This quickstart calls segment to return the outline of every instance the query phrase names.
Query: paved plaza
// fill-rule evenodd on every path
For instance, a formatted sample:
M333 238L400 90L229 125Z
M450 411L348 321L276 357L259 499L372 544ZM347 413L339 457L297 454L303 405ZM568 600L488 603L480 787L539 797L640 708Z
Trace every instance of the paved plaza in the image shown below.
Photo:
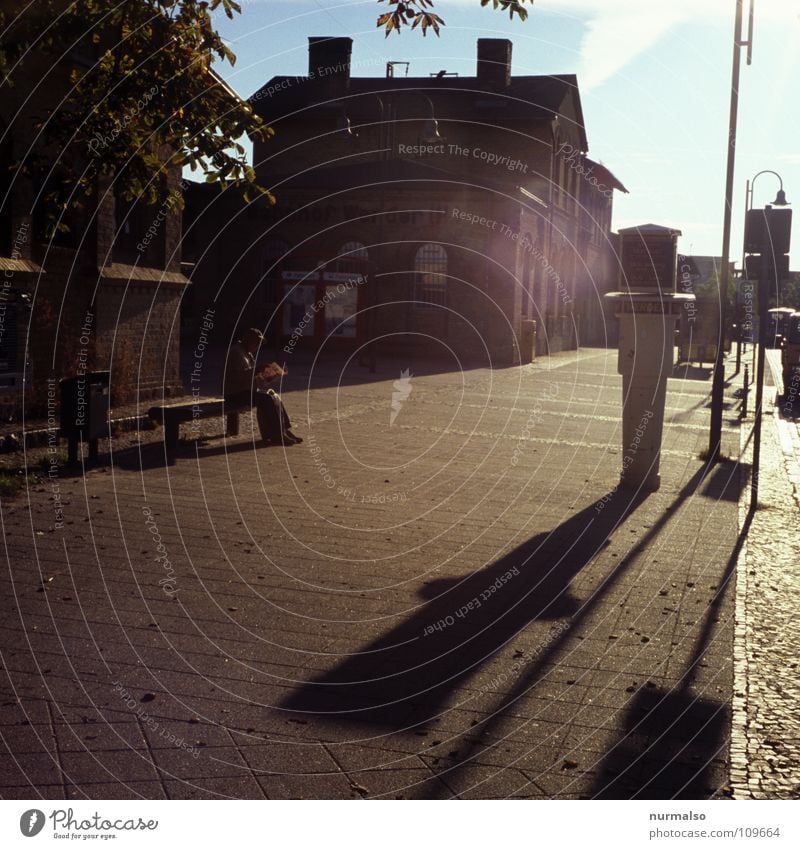
M768 757L799 761L800 737L783 749L766 746L776 720L754 715L765 679L796 699L796 669L754 665L752 638L761 664L772 640L791 639L788 631L766 633L759 622L796 590L780 544L764 550L760 510L745 541L748 452L738 408L739 373L726 386L723 462L711 468L700 457L708 442L709 369L680 367L669 383L659 492L649 494L617 489L621 462L621 384L614 350L585 349L506 369L467 368L382 358L372 374L351 361L296 365L282 396L304 443L287 448L257 446L248 414L237 438L223 438L221 421L207 422L205 440L185 441L174 464L166 464L161 443L150 440L108 454L82 477L61 476L2 502L3 572L0 796L4 798L704 798L792 791L785 765L770 786ZM783 453L772 407L765 421L764 475L765 517L797 528L797 501L783 499L793 460ZM784 585L758 580L762 567L780 570ZM780 432L797 435L793 421L783 419ZM773 711L785 709L781 694L772 693Z

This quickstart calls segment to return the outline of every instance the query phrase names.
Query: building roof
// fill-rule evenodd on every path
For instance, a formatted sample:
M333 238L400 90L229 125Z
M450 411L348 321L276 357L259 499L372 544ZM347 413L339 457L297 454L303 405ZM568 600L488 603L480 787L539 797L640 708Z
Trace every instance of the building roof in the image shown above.
M629 193L626 188L606 166L587 157L586 162L593 170L593 172L597 179L598 183L610 186L612 188L625 193Z
M619 229L618 232L621 235L629 235L634 234L654 236L679 236L683 234L680 230L666 226L648 223L631 227Z
M487 121L502 125L547 122L558 116L563 124L567 122L569 133L576 134L582 152L588 148L576 75L512 76L508 87L500 89L483 88L477 77L350 77L347 89L342 89L332 101L330 90L308 77L277 76L272 78L248 99L254 110L270 124L301 113L307 108L327 104L345 108L348 114L364 110L364 99L369 96L368 108L373 114L376 107L380 110L390 97L400 92L417 93L423 96L405 98L399 103L392 104L395 114L417 113L417 117L430 118L431 101L434 105L434 116L441 121L469 115L472 120ZM575 118L569 119L570 112L574 113Z

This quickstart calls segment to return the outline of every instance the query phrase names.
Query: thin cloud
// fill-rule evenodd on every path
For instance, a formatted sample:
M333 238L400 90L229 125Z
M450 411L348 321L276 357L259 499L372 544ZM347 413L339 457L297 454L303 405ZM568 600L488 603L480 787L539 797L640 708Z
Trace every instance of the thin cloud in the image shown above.
M685 19L678 8L668 4L658 10L658 14L653 14L653 5L637 3L632 5L616 4L588 21L581 46L579 78L585 92L599 86L614 76L637 57L645 53L659 41L671 28Z
M559 14L585 21L585 29L581 42L578 74L583 92L598 87L619 73L634 60L652 48L673 28L688 22L708 21L730 26L732 32L735 9L731 0L631 0L535 0L526 26L536 26L536 16L548 13ZM794 2L755 3L756 28L761 23L777 20L788 26L798 27L800 7ZM478 0L454 0L461 5L475 4ZM749 4L745 0L744 7L745 28ZM447 4L441 0L440 6L443 10Z

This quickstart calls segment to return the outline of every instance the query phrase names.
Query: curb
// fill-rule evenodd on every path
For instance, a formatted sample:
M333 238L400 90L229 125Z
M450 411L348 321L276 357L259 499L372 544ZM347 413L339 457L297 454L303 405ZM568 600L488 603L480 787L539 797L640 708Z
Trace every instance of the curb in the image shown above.
M731 729L729 749L730 771L730 784L733 800L753 799L749 784L748 717L747 709L749 700L748 685L747 623L746 605L748 576L747 565L749 534L742 543L736 565L735 574L734 628L733 651L733 689L731 711ZM738 504L739 534L744 527L750 500L747 475L743 463L740 472L743 491ZM749 431L743 427L740 431L740 462L745 459L744 449L749 437Z

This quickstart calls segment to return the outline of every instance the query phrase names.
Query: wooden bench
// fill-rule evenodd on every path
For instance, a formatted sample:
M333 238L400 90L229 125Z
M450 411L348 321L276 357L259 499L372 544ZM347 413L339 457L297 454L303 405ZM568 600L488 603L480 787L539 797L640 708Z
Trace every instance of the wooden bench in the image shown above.
M188 402L179 402L151 407L148 411L149 418L163 426L165 431L164 442L167 459L173 459L178 446L180 424L203 418L226 416L226 435L235 437L239 432L239 413L251 407L247 406L235 406L221 397L198 398Z

